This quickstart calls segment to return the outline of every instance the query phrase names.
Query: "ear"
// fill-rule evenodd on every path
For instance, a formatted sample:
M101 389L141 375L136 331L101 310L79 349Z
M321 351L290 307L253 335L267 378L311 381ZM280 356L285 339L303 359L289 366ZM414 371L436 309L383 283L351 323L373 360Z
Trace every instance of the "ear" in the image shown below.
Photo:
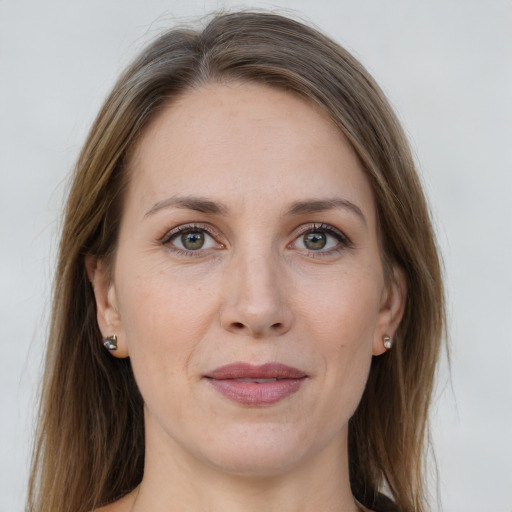
M379 312L377 324L374 335L372 355L380 355L386 351L383 340L384 336L389 336L392 340L404 314L407 292L407 283L405 275L401 268L395 266L392 270L391 275L388 282L384 288L381 301L381 307Z
M128 357L128 350L121 317L119 310L116 290L114 282L107 274L105 266L102 261L91 255L87 255L85 260L87 272L90 281L93 288L96 303L97 319L98 325L103 337L112 335L116 335L118 340L118 346L117 350L109 352L114 356L120 358ZM97 341L102 343L102 340Z

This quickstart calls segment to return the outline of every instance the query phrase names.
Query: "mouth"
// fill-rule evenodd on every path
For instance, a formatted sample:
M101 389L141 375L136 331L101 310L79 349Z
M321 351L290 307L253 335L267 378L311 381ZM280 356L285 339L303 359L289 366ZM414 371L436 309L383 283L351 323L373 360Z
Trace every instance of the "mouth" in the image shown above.
M269 363L261 365L254 365L240 362L220 367L205 375L212 387L226 398L241 404L251 406L262 406L276 403L297 392L308 377L306 373L296 368L278 363Z

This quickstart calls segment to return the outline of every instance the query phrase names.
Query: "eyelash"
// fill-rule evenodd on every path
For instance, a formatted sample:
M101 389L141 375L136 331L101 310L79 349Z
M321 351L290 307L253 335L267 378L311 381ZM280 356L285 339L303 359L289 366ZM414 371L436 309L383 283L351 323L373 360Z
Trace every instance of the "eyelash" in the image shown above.
M324 223L315 223L307 226L303 226L298 234L289 246L295 244L297 240L307 234L314 233L322 233L333 237L339 242L336 246L327 250L307 250L308 256L317 257L328 256L339 253L348 248L353 248L353 243L343 232L332 226Z
M182 249L170 243L173 239L178 237L178 235L189 232L204 232L217 242L218 248L223 248L225 245L216 241L219 237L219 233L210 226L206 224L187 224L178 226L167 232L160 240L160 244L167 246L176 254L180 256L191 257L198 257L202 251L200 250L195 251Z
M339 242L336 246L327 250L307 250L308 256L315 257L327 256L341 252L345 249L353 247L351 240L342 232L330 225L323 223L316 223L303 226L293 240L288 246L290 249L296 243L299 238L311 233L322 233L333 237ZM210 226L206 224L187 224L178 226L167 232L160 240L161 244L167 246L177 255L189 257L196 257L200 255L201 249L195 250L184 250L170 243L175 238L181 234L189 232L204 232L217 242L219 249L225 246L216 240L220 237L219 233Z

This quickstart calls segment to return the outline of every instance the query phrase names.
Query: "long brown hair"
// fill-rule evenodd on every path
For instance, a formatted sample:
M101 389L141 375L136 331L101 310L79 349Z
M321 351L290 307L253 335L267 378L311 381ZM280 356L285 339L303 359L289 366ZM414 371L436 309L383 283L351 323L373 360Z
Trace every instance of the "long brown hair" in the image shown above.
M304 96L324 109L353 145L370 180L376 202L385 268L400 267L407 278L408 294L405 313L392 350L374 359L363 398L349 425L349 457L351 486L355 497L367 507L382 509L392 502L400 512L426 512L424 456L428 431L428 414L434 378L445 323L444 300L439 259L428 209L404 133L385 97L370 75L352 55L321 33L297 21L271 13L241 12L215 15L203 30L177 29L166 32L144 50L119 79L93 125L76 165L66 208L54 287L53 306L27 509L32 512L85 512L112 501L135 488L142 479L144 460L144 431L142 401L128 359L113 359L103 348L96 320L94 295L86 273L85 258L89 254L111 263L115 254L124 190L129 179L125 167L126 156L150 120L165 105L185 91L209 82L232 80L261 83Z

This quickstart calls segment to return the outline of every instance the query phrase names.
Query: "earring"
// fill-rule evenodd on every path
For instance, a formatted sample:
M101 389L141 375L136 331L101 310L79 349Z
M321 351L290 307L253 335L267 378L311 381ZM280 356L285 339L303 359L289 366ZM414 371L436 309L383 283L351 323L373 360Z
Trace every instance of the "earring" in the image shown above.
M115 335L112 335L104 337L103 344L106 349L110 351L116 351L117 349L117 336Z
M385 348L387 349L391 349L392 347L393 342L390 336L386 335L384 336L383 337L383 343Z

